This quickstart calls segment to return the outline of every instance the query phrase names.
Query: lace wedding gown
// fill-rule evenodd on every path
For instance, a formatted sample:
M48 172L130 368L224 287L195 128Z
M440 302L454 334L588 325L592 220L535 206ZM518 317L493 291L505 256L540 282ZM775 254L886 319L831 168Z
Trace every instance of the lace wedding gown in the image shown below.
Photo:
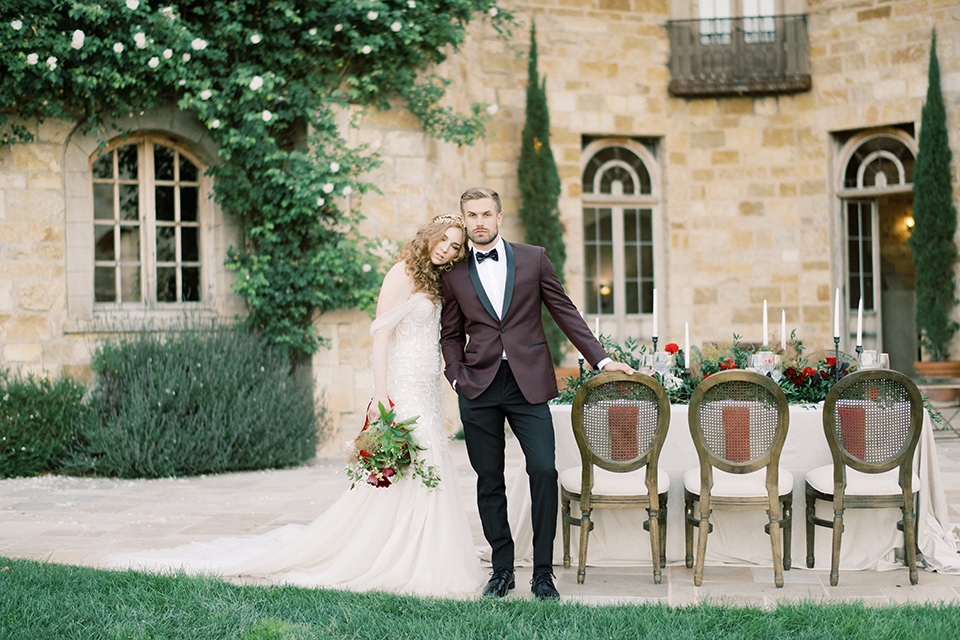
M427 465L435 466L442 482L432 491L411 475L384 489L362 483L344 493L329 509L308 525L287 525L263 534L196 542L181 547L107 556L104 565L152 570L181 568L190 573L213 573L224 576L255 576L281 583L362 591L376 590L423 595L439 595L477 591L483 579L478 557L457 490L457 471L449 453L442 423L442 381L438 339L439 307L420 292L374 322L370 332L391 331L388 355L388 387L397 420L419 415L414 434Z

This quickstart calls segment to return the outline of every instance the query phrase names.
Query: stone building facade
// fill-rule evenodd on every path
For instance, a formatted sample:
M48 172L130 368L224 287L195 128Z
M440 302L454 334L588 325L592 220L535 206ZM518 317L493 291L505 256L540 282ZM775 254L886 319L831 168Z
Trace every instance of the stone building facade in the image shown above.
M770 343L779 344L781 309L788 329L812 352L832 347L835 291L840 288L842 314L841 349L853 351L860 291L868 301L864 318L864 347L890 351L896 367L909 372L918 353L912 311L913 264L907 244L912 198L910 182L926 88L931 30L937 27L939 61L953 157L955 192L960 195L960 6L955 0L778 0L774 2L669 0L573 0L558 2L506 2L520 21L510 42L499 39L488 25L473 30L465 47L442 67L460 96L498 106L489 137L466 150L427 140L392 114L364 132L387 145L392 135L423 142L403 146L420 154L391 165L378 181L385 195L362 202L381 226L370 231L394 238L406 237L427 217L456 208L461 190L480 182L499 190L505 207L505 237L522 242L516 173L524 115L530 23L536 23L541 78L545 76L551 121L551 144L563 183L559 211L566 231L566 287L593 327L598 318L602 332L621 340L631 335L649 345L653 329L650 288L658 289L658 339L681 344L688 324L691 344L728 340L761 341L763 301L768 301ZM671 30L712 7L729 5L733 18L755 5L804 20L809 89L751 95L681 96L671 94ZM587 261L596 259L596 228L584 221L600 209L613 209L615 223L630 209L649 212L649 242L644 248L653 263L639 313L589 304L601 286ZM346 312L324 318L323 334L333 338L334 348L317 356L317 373L342 403L338 411L347 425L356 422L370 389L365 350L369 344L365 318ZM585 192L592 165L625 160L632 153L646 171L647 191L633 199ZM618 160L603 150L626 149ZM614 267L623 268L625 258L617 253ZM573 365L573 352L567 352L565 365Z
M682 343L687 324L692 345L740 337L747 342L762 342L762 302L770 307L769 342L779 342L781 313L810 351L833 346L833 300L838 287L844 313L840 349L851 350L860 294L867 300L863 344L890 352L896 368L908 369L917 355L912 321L912 260L906 247L912 207L911 174L927 85L929 44L935 26L956 186L960 185L960 3L957 0L505 0L518 17L512 40L503 39L481 20L438 71L452 81L450 100L459 107L477 101L496 106L488 137L469 148L438 142L421 133L403 108L365 115L353 136L378 148L385 162L371 178L382 194L368 194L354 204L367 216L365 233L402 242L419 224L440 213L455 212L463 188L485 183L504 197L504 237L522 242L516 174L525 104L530 23L536 21L541 76L545 77L551 118L551 145L562 179L560 210L567 241L566 286L591 325L622 341L628 335L649 344L654 324L651 292L656 289L660 341ZM114 184L122 188L119 156L112 175L90 164L96 141L76 137L69 122L39 126L37 142L0 150L0 366L82 377L88 375L89 345L104 314L95 303L100 286L106 295L123 295L123 269L115 270L112 294L107 283L112 273L99 270L96 190L91 184ZM354 431L371 391L367 314L349 309L327 314L318 321L331 346L314 356L318 398L328 407L330 443ZM694 29L684 46L696 48L703 60L727 45L768 43L775 52L795 45L779 40L783 22L736 19L756 14L798 17L804 34L804 68L791 68L787 83L722 89L678 84L681 28ZM197 221L208 241L198 249L214 268L201 286L208 301L201 313L233 316L243 308L221 264L237 231L209 200L202 197ZM142 119L141 161L155 144L201 168L216 157L199 126L175 111L131 116ZM156 309L149 300L119 318L134 324L178 311ZM190 263L179 264L176 297L185 295ZM167 186L206 192L210 185L177 179Z

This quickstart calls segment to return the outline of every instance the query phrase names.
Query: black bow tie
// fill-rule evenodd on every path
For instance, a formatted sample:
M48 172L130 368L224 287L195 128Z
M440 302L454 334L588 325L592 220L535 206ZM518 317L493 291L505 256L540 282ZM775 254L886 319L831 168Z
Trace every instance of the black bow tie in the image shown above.
M498 253L496 248L487 253L477 252L477 263L479 264L488 258L498 262Z

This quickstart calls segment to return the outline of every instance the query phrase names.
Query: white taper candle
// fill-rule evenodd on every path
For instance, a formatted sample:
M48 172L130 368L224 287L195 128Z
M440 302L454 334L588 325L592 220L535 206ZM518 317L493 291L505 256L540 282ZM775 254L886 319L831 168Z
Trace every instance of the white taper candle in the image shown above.
M781 322L781 349L785 351L786 347L786 331L785 314L785 310L782 309Z
M768 308L767 301L768 300L764 299L763 304L763 331L762 335L761 346L765 346L767 344L768 336Z
M840 290L838 286L836 289L834 311L834 332L833 330L834 338L837 339L840 337Z
M657 339L658 335L658 313L657 294L657 290L655 287L653 290L653 307L652 311L653 319L653 323L652 336Z
M864 308L863 299L861 295L859 302L858 308L857 331L856 346L862 346L862 335L863 313Z

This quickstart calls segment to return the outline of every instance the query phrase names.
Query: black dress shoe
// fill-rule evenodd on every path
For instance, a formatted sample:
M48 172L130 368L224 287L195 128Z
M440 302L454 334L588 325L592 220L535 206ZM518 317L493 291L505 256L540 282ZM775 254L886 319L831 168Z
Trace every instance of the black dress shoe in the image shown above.
M483 590L483 596L501 598L505 596L509 590L515 588L515 575L513 569L500 568L493 570L491 577Z
M541 571L534 574L531 584L531 591L538 600L558 600L560 596L553 582L554 575L549 571Z

